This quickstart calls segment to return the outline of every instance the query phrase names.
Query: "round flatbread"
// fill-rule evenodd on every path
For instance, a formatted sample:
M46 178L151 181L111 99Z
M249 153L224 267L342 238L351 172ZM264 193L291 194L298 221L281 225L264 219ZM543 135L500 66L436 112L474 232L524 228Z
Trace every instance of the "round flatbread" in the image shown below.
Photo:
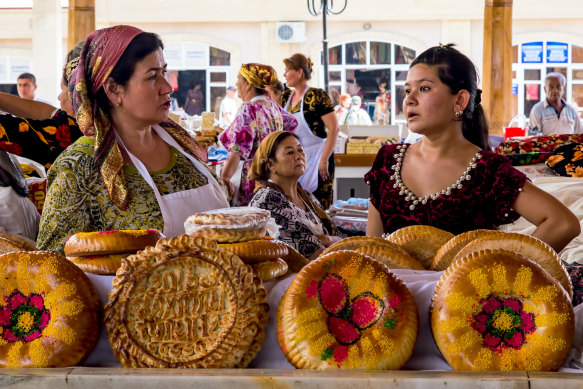
M478 229L464 232L453 237L442 246L438 250L434 257L431 269L437 271L443 271L451 264L456 254L466 245L480 236L483 236L489 233L496 233L496 230Z
M539 371L557 370L563 363L570 351L574 333L574 314L569 297L559 283L537 264L519 254L504 250L482 250L455 261L444 273L436 286L431 307L431 326L436 344L449 364L456 370L514 370Z
M254 274L258 276L263 282L269 281L285 275L288 271L288 266L286 262L280 258L277 258L270 260L252 264L250 265L253 270Z
M0 256L0 341L0 367L9 368L36 367L64 367L75 366L87 356L95 347L99 334L99 312L100 304L91 282L81 270L63 257L51 252L38 251L34 252L13 252Z
M155 245L158 240L165 236L159 231L152 229L147 230L115 230L109 231L79 232L69 237L64 246L64 251L66 256L89 256L128 253L134 253L147 247Z
M288 246L282 242L271 238L264 238L264 239L235 243L229 243L219 244L219 247L229 251L240 258L244 263L255 263L267 261L276 258L280 258L286 256L288 253Z
M298 273L281 300L277 314L277 330L279 344L286 357L295 368L317 369L398 369L410 358L416 341L418 330L418 314L415 300L404 284L390 272L383 264L355 251L335 251L311 262Z
M231 368L246 367L258 352L265 337L265 328L268 321L266 293L259 279L253 275L251 268L229 252L218 248L215 242L183 234L175 238L159 240L155 247L150 247L123 260L114 280L108 303L105 308L105 323L114 354L123 367L196 368Z
M67 257L67 259L74 263L77 266L84 272L88 273L106 275L115 275L117 270L121 265L121 261L129 255L127 252L122 254L115 254L105 255L89 256Z

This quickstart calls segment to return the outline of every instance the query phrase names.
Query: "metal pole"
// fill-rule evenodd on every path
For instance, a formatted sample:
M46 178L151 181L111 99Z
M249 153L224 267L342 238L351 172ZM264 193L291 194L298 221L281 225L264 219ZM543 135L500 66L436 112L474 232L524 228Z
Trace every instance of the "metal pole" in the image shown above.
M323 0L323 13L322 11L323 19L323 49L324 71L324 80L325 90L328 95L329 93L329 84L328 61L329 63L328 48L327 33L326 26L327 2L329 0Z

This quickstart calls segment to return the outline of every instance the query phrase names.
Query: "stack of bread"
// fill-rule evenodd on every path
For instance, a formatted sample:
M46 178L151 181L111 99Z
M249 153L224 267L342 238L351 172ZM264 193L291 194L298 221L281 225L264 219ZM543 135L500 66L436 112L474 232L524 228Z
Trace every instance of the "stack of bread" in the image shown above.
M445 270L436 287L431 305L431 327L436 344L449 364L456 370L556 370L561 366L570 351L574 333L574 315L571 301L573 290L568 274L558 255L550 246L536 238L527 235L490 230L473 230L454 236L448 232L429 226L412 226L399 229L385 238L398 245L415 257L426 267L439 271Z
M202 112L202 121L200 129L195 131L195 140L201 145L206 148L207 148L217 143L218 135L223 131L220 127L214 125L215 119L215 114L212 112Z
M228 251L219 249L215 242L201 237L184 234L171 239L161 239L155 245L122 260L122 264L115 277L104 317L108 335L114 354L124 368L154 367L161 368L244 368L251 362L261 348L265 337L265 328L269 320L266 292L259 279L254 276L250 268Z
M297 272L307 263L306 259L290 246L280 241L266 236L268 232L273 236L278 234L278 228L271 216L269 211L253 207L234 207L230 208L220 209L194 214L185 221L185 232L195 236L199 236L218 242L220 248L227 250L237 256L245 263L250 265L257 276L263 281L268 281L283 276L290 270Z
M128 256L146 248L146 247L155 245L158 240L165 236L158 230L151 229L149 230L123 230L91 232L83 232L77 233L69 237L65 244L64 249L65 254L70 261L74 263L85 272L97 274L115 274L120 265L122 260Z

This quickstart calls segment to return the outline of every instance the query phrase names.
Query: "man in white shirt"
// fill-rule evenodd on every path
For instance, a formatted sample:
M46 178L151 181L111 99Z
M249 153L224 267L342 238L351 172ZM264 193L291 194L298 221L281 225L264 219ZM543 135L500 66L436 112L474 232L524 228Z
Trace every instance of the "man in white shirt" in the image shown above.
M234 119L237 112L237 103L235 97L237 93L237 89L233 86L229 86L226 91L226 95L221 102L220 106L219 117L219 127L226 129L228 128Z
M547 97L533 106L530 115L530 127L533 128L536 126L542 131L543 135L558 134L571 134L583 132L583 126L575 108L567 103L562 97L565 90L566 80L562 73L551 72L546 75L544 89Z
M53 105L52 103L39 97L35 96L35 92L37 88L36 81L36 77L31 73L23 73L18 76L17 81L17 90L19 97L26 99L38 101L48 104Z

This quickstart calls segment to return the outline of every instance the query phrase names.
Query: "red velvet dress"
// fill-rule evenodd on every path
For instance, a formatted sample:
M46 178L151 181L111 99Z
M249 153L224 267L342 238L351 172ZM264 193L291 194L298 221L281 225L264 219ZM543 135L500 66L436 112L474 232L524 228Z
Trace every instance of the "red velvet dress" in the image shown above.
M400 153L397 145L387 145L380 149L370 170L365 176L365 182L370 185L370 202L379 211L385 234L406 226L420 224L433 226L456 234L475 229L494 229L500 225L510 223L521 217L512 207L527 179L525 175L512 167L510 161L505 157L489 151L480 151L480 155L469 172L470 179L461 181L461 188L456 187L451 190L449 195L441 194L434 199L430 198L423 205L420 201L414 205L412 200L406 200L406 196L399 194L400 188L395 188L394 165Z

